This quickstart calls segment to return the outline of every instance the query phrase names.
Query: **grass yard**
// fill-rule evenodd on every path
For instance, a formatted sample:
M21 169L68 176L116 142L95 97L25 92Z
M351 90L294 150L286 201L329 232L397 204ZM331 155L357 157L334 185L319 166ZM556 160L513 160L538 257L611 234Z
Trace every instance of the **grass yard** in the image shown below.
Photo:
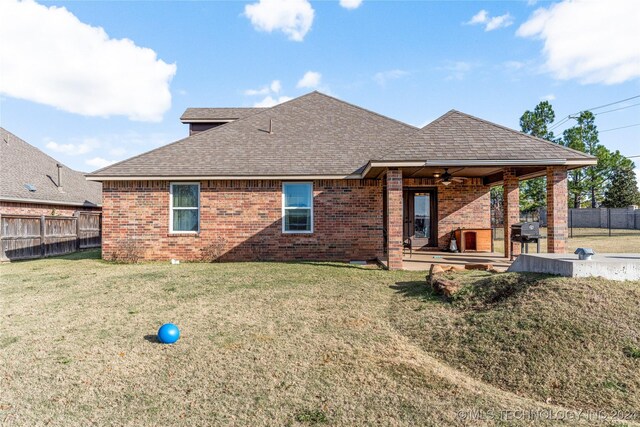
M525 410L528 414L565 414L564 410L619 410L618 418L548 419L542 415L535 425L635 425L640 419L640 283L565 279L503 274L490 277L485 273L458 274L455 278L467 284L452 303L431 295L420 272L393 272L341 264L319 263L148 264L120 265L102 262L97 251L57 258L0 265L0 355L0 424L15 425L345 425L423 425L530 425L532 421L504 411ZM158 344L154 338L159 325L170 320L181 326L182 338L173 346Z
M573 253L577 248L582 247L593 248L596 253L636 253L640 252L640 230L612 230L612 236L609 236L609 229L597 228L574 228L573 233L573 237L569 237L567 249L568 253ZM500 253L504 252L504 240L494 240L494 251ZM546 243L546 237L540 241L541 252L547 253ZM529 244L529 253L535 253L536 249L535 244ZM545 237L547 233L546 228L541 228L541 234ZM515 243L516 247L520 244Z

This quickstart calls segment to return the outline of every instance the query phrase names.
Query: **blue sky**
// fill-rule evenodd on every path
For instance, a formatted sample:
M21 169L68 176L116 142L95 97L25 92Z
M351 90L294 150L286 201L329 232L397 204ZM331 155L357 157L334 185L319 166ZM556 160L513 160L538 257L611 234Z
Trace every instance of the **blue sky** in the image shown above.
M76 170L89 171L187 136L187 127L178 120L185 108L269 105L316 89L369 109L420 127L453 108L517 129L520 115L544 99L550 99L559 121L569 114L640 95L640 2L628 1L575 2L516 2L358 1L256 0L252 2L107 2L18 2L7 0L0 5L4 25L0 29L0 125ZM613 111L596 116L601 131L640 123L640 97L595 112ZM601 133L600 142L629 156L640 155L640 125ZM571 119L557 128L557 134L572 123Z

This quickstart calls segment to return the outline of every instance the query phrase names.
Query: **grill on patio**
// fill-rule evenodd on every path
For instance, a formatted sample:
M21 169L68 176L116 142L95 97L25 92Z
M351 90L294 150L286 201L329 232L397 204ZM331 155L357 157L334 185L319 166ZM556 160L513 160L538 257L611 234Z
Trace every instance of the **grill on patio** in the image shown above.
M524 222L513 224L511 228L511 239L510 243L511 247L511 257L513 260L513 242L520 243L521 247L521 253L524 248L524 253L528 253L528 244L536 242L537 248L537 252L540 253L540 241L541 237L539 229L539 222Z

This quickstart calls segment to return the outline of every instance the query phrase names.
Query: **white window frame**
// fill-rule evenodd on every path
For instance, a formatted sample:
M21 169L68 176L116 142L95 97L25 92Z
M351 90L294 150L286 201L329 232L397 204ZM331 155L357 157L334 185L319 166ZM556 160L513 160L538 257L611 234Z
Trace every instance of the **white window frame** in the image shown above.
M314 189L312 181L287 181L282 183L282 233L285 234L312 234L314 231ZM286 198L285 195L285 184L308 184L310 187L310 199L311 203L309 208L293 207L285 207ZM286 230L286 223L285 219L286 215L286 210L310 210L310 230Z
M200 232L201 209L200 206L200 197L201 191L200 182L170 182L169 219L169 230L170 234L199 234ZM191 207L188 208L182 207L173 208L173 189L175 185L196 185L198 189L197 205L198 217L197 226L197 231L187 231L173 230L173 215L174 209L183 210L191 210L195 208Z

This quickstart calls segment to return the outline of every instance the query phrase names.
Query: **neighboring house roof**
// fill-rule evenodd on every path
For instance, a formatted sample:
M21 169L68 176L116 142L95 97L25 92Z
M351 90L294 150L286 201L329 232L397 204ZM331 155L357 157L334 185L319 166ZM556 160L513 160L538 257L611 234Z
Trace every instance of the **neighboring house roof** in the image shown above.
M198 177L310 175L347 176L360 173L371 158L376 158L389 149L390 145L402 142L416 132L417 128L317 92L313 92L239 120L208 130L92 173L92 177L110 176L165 177L187 176ZM273 134L268 133L271 125Z
M83 173L68 168L64 165L61 170L62 192L58 187L58 174L57 161L38 149L4 129L0 127L0 200L7 201L25 202L82 206L99 206L101 202L101 183L87 181ZM31 185L36 191L29 191L26 185Z
M427 160L431 161L444 160L554 160L589 160L594 158L581 152L570 149L543 139L537 138L487 121L455 110L452 110L425 126L401 144L396 145L381 158L376 160L398 161L409 160Z
M540 164L565 164L569 160L590 164L594 162L594 157L455 111L451 111L422 129L398 121L317 92L313 92L281 104L252 113L245 117L189 137L99 170L89 175L89 179L100 180L136 178L218 179L250 177L362 177L375 162L377 166L402 166L402 162L433 163L457 160L500 163L518 160L525 164L530 160Z
M192 122L221 121L241 119L265 110L267 108L188 108L181 117L180 120L185 123Z

